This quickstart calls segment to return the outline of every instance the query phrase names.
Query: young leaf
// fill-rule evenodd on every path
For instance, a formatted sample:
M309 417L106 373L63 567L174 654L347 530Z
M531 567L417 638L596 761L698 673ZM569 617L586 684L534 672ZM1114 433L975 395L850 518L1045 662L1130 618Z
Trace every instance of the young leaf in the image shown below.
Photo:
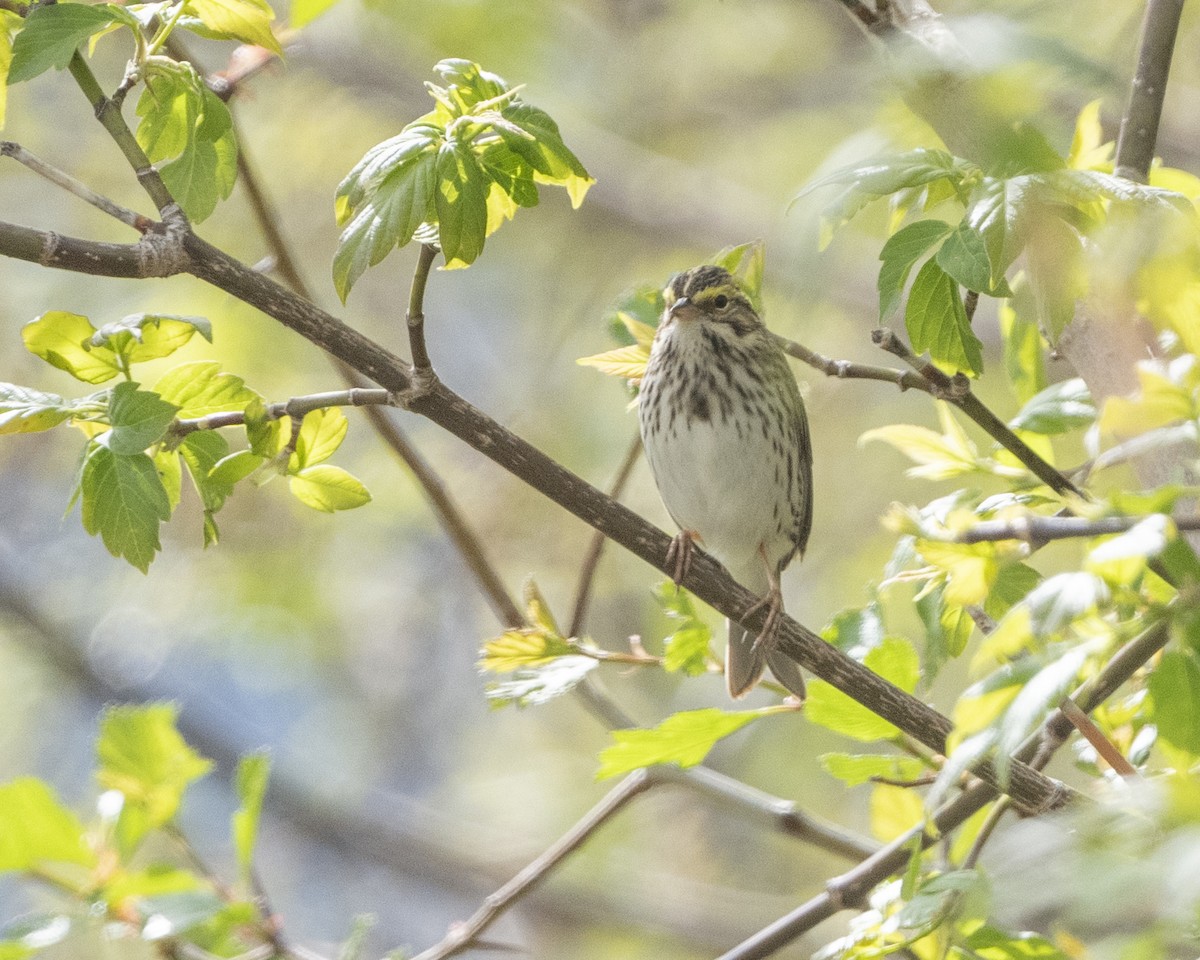
M919 758L892 754L869 754L857 755L842 753L827 753L819 756L818 761L825 770L848 786L856 786L878 777L901 781L915 780L928 771L925 765Z
M485 642L478 665L482 670L495 673L505 673L527 668L542 666L558 658L578 655L572 646L556 634L537 628L508 630L500 636Z
M899 733L897 728L825 681L815 680L809 684L809 696L805 706L805 714L812 722L854 739L868 741L892 738ZM908 693L915 690L920 674L919 660L915 650L909 642L900 638L887 637L880 645L869 650L863 658L863 664Z
M100 534L106 547L113 556L123 557L144 573L161 546L158 535L159 524L170 517L170 501L151 458L141 452L128 456L118 455L105 445L93 442L85 459L80 484L82 499L82 520L85 530L92 535Z
M87 5L80 3L63 3L59 4L35 6L31 9L12 46L12 59L8 72L9 85L31 79L52 68L61 69L66 67L80 44L115 22L125 22L126 17L110 4Z
M873 785L869 802L871 833L882 842L891 842L925 821L924 805L920 794L913 790L882 783Z
M333 7L340 0L293 0L289 10L289 16L290 26L294 29L302 28Z
M302 469L289 477L289 488L293 495L306 505L318 510L331 513L336 511L357 508L369 502L372 498L364 485L356 478L341 468L326 463Z
M228 442L216 431L199 431L187 435L178 447L179 456L186 465L194 486L206 512L213 513L220 510L232 489L233 484L214 474L215 466L228 456Z
M512 704L521 707L540 705L573 689L592 670L598 665L599 660L581 654L556 658L535 668L516 671L510 679L488 685L485 689L485 694L492 706L501 707Z
M297 440L295 452L289 465L291 469L298 471L323 462L334 454L343 441L349 426L348 421L344 414L336 407L329 407L310 412L304 417Z
M920 352L928 350L934 361L973 376L982 372L982 344L971 329L959 292L958 286L934 259L925 263L917 274L909 294L905 315L905 322L914 350Z
M1102 541L1090 551L1086 561L1086 570L1102 577L1115 588L1133 584L1146 568L1149 562L1164 553L1177 536L1176 524L1168 517L1160 514L1147 517L1125 532Z
M664 641L664 668L669 672L681 672L691 677L707 672L710 655L711 630L696 614L690 595L669 581L664 581L657 589L657 600L666 615L677 622L676 629Z
M1081 426L1088 426L1095 421L1097 412L1086 384L1081 378L1073 378L1047 387L1029 400L1009 425L1015 430L1023 430L1046 435L1060 434Z
M140 453L163 438L174 419L178 408L152 392L138 389L138 384L126 381L116 385L111 392L107 414L112 428L96 438L97 442L106 446L116 455L127 456Z
M162 703L145 706L121 706L109 708L102 717L96 749L99 766L96 777L104 788L120 791L124 798L121 819L132 813L136 828L126 835L126 842L134 846L149 831L166 823L175 816L185 791L191 783L208 772L213 764L191 749L179 734L176 725L178 709L175 705Z
M123 357L126 363L134 363L167 357L185 345L196 332L211 343L213 330L208 320L198 317L173 316L141 313L128 316L119 321L102 326L91 338L92 346L107 347Z
M51 428L70 418L76 411L75 406L59 396L8 383L0 383L0 435L43 431Z
M880 302L880 321L884 320L899 303L910 273L916 262L940 240L949 234L952 228L942 220L921 220L912 223L893 234L883 246L879 258L882 262L877 283Z
M657 727L650 729L613 730L612 736L615 743L601 751L596 779L604 779L655 764L670 763L685 768L701 763L717 742L759 718L781 711L779 707L768 707L755 710L732 712L711 708L682 712L671 715Z
M644 375L649 359L649 349L639 344L633 344L590 356L576 359L577 364L596 368L606 375L615 376L639 382Z
M231 830L243 885L249 885L254 851L258 833L260 816L271 766L270 756L263 750L243 756L239 762L235 779L236 790L242 806L231 817Z
M218 37L241 40L246 43L263 47L280 56L284 54L270 26L275 14L269 5L261 0L186 0L186 9L193 14L211 31Z
M987 276L985 291L998 290L1005 286L1004 275L1024 246L1024 236L1021 217L1026 204L1030 178L1018 176L1010 179L985 178L970 200L963 223L964 227L980 238L987 263ZM973 238L965 238L967 247L973 246ZM955 275L968 287L975 288Z
M1002 273L995 276L984 237L964 220L947 238L938 251L935 259L937 263L952 279L965 288L995 297L1007 297L1012 295Z
M469 145L457 141L441 145L437 156L435 201L438 223L438 238L448 267L470 265L482 251L486 235L488 182Z
M1022 274L1013 285L1014 297L1001 303L998 312L1003 344L1003 355L1009 382L1018 402L1026 403L1046 386L1046 376L1042 336L1034 317L1035 313L1028 284Z
M34 870L48 863L69 863L91 868L96 864L96 855L87 844L84 827L75 814L62 805L43 781L28 776L0 786L0 872Z
M24 344L29 351L57 368L64 370L83 382L98 384L111 379L121 372L114 352L104 347L92 347L91 340L96 331L88 319L80 315L58 311L43 314L24 326L21 333Z
M501 109L502 118L521 132L515 134L507 125L497 127L504 142L509 148L523 157L536 172L535 179L545 183L564 186L573 207L578 209L594 180L571 150L566 147L556 122L544 110L515 98Z
M1152 714L1160 736L1169 743L1196 756L1200 756L1200 661L1191 650L1181 651L1167 650L1149 679L1149 693L1153 706Z
M244 381L235 375L221 372L219 362L200 361L178 365L162 376L153 389L164 400L178 407L178 417L184 419L204 417L214 413L245 410L252 401L261 399L260 395L245 386Z
M765 259L765 245L761 239L743 244L722 249L711 262L716 265L723 267L736 278L743 291L760 317L764 315L762 299L762 287Z
M241 450L230 454L216 463L210 471L209 478L212 482L232 488L237 483L249 476L263 464L264 458L249 450Z
M1029 593L1024 602L1030 613L1030 626L1034 636L1047 637L1060 631L1074 620L1095 609L1109 600L1110 592L1104 581L1092 573L1078 571L1055 575L1045 580Z

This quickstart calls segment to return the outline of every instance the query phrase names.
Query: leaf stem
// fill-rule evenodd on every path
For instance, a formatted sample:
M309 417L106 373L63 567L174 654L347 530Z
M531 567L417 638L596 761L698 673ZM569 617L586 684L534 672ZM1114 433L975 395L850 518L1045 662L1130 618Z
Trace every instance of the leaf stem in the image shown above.
M431 244L422 243L410 290L409 302L406 317L413 368L414 389L421 389L422 385L427 385L433 381L435 377L425 343L423 304L428 277L438 250Z

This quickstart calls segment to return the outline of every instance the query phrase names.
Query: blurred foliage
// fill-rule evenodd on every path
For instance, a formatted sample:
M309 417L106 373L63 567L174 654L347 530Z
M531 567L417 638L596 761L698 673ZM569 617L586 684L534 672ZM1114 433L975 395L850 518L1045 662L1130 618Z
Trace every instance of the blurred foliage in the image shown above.
M0 786L0 868L44 881L55 895L3 887L5 957L187 939L210 953L233 957L264 937L268 921L250 886L259 872L297 939L342 941L356 912L379 913L378 945L431 940L478 903L477 874L501 881L594 798L590 774L704 761L889 841L918 826L978 757L1005 758L1063 698L1151 625L1166 624L1171 646L1094 715L1099 729L1150 781L1147 792L1108 795L1073 821L1004 827L979 864L972 853L986 813L879 889L822 956L1035 957L1165 954L1188 942L1200 898L1190 877L1200 733L1195 557L1172 519L1193 509L1196 441L1200 286L1192 57L1176 63L1157 164L1146 187L1113 178L1111 137L1141 5L939 4L972 62L950 98L933 83L924 102L896 94L921 73L883 80L868 45L836 4L611 2L292 3L284 28L262 0L171 0L136 7L66 3L0 14L0 114L8 135L127 205L145 205L63 69L81 43L111 91L132 56L137 137L204 236L253 263L267 252L236 178L238 159L258 169L307 276L336 278L317 298L357 290L351 320L380 341L399 341L397 291L409 272L396 247L438 239L465 272L430 279L429 348L441 377L581 474L604 482L634 427L610 381L578 372L573 357L633 382L649 349L665 279L720 249L778 328L830 356L873 362L868 329L902 314L911 345L972 386L1036 452L1069 471L1088 499L1056 493L949 406L870 384L807 378L817 454L817 530L787 607L882 677L939 704L956 722L949 759L932 757L829 685L816 682L802 715L763 692L748 710L722 710L710 613L624 555L605 555L587 636L566 637L551 609L566 609L585 541L557 512L426 424L411 423L414 442L440 470L510 583L533 571L525 623L483 646L491 700L541 707L491 713L472 673L476 639L497 633L412 482L336 410L274 417L266 398L312 395L332 380L313 352L229 298L181 279L166 287L55 274L3 260L0 320L30 351L4 350L0 446L0 646L4 768L31 773ZM635 957L708 956L788 909L842 866L673 797L671 807L640 807L579 855L561 898L539 901L537 929L504 928L538 953ZM1096 399L1055 350L1079 298L1121 295L1156 328L1160 357L1140 363L1132 395ZM384 810L393 841L335 862L317 829L301 844L268 799L264 740L278 748L272 788L371 823ZM80 235L129 240L115 225L5 164L0 216ZM236 73L231 40L289 49L287 72L271 69L228 109L190 66L164 54L173 33L210 69ZM1128 518L1128 531L1045 547L1026 539L961 543L978 524L1048 519L1065 510L1084 518ZM561 693L600 680L647 726L604 738ZM322 527L240 483L283 472L299 502L324 510L375 502ZM86 530L144 571L167 541L147 580L118 569L72 525L55 524L75 485ZM597 180L577 215L553 200L482 241L546 182L581 196ZM234 452L214 429L175 435L180 420L238 413L247 447ZM1114 779L1092 747L1081 743L1058 774L1087 785ZM85 759L99 702L176 696L186 706L117 707L104 714L94 763ZM219 856L228 887L168 848L180 838ZM1150 451L1173 456L1177 469L1160 482L1142 482L1135 466ZM647 478L638 476L626 498L639 513L664 519ZM193 715L224 783L176 727ZM195 517L204 536L181 537L166 519ZM1138 890L1136 922L1120 923L1126 890ZM439 63L432 115L419 83ZM61 374L107 389L74 397ZM61 444L59 426L80 428L85 444ZM78 805L93 767L102 793ZM324 462L335 449L364 481ZM601 906L581 923L575 902ZM328 209L336 191L341 243Z

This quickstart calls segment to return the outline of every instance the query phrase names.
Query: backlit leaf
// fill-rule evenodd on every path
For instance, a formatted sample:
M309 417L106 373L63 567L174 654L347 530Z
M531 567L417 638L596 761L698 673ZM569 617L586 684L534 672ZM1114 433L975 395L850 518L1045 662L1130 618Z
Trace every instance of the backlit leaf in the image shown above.
M249 886L255 846L258 834L260 817L271 766L270 756L263 750L243 756L239 761L235 778L235 784L240 803L239 809L231 816L231 829L243 885Z
M69 373L81 381L94 384L101 383L111 379L120 373L115 353L104 347L92 347L91 340L96 331L88 319L80 315L58 311L52 311L43 314L23 327L21 332L23 341L28 350L52 365Z
M241 40L246 43L263 47L281 56L283 52L270 26L274 14L270 6L262 0L186 0L186 9L197 17L205 26L219 37Z
M75 411L74 406L60 396L9 383L0 383L0 435L42 431L49 429L70 418Z
M142 452L127 456L119 455L103 444L92 443L84 463L81 480L83 526L90 535L100 534L105 546L114 556L123 557L144 573L161 546L158 534L159 523L169 519L171 508L169 498L152 460Z
M615 743L601 751L596 779L604 779L656 764L669 763L685 768L701 763L716 743L754 721L780 710L777 706L755 710L731 712L710 708L673 714L656 727L649 729L614 730L611 735Z
M110 4L59 3L32 7L13 43L11 63L8 72L8 84L14 84L31 79L52 68L61 69L66 67L79 45L114 22L124 22L126 18Z
M817 758L825 770L848 786L856 786L878 777L900 781L917 779L928 771L922 760L915 757L892 754L874 754L856 755L841 753L826 753Z
M879 258L882 262L877 282L880 304L880 319L884 320L899 304L910 273L915 263L952 230L950 225L940 220L919 220L906 226L891 236L883 246Z
M936 260L930 260L923 265L913 282L906 305L905 320L914 351L928 351L934 361L955 370L974 375L982 373L982 345L972 330L964 308L957 283L943 270Z
M91 868L96 862L96 855L87 844L84 827L75 814L63 806L43 781L27 776L0 786L0 872L32 870L49 863L69 863Z
M114 387L109 398L108 417L112 428L96 438L96 442L107 446L115 455L126 456L141 453L153 444L163 439L177 412L177 407L152 392L141 390L134 382L122 382Z
M360 507L371 501L371 497L363 483L342 468L327 464L304 468L289 477L289 489L295 497L308 506L323 512L332 512Z

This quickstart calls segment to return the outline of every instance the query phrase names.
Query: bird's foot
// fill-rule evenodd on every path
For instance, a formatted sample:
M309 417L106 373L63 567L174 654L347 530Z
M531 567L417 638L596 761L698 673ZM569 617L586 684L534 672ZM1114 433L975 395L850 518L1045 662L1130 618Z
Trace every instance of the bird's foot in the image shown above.
M770 650L773 644L783 609L783 601L781 591L777 580L772 583L770 590L746 611L743 620L749 617L763 607L767 607L767 613L760 631L751 649L756 653Z
M672 570L672 578L675 585L679 587L682 581L688 574L690 570L698 536L694 531L682 530L672 539L666 555L666 566Z

